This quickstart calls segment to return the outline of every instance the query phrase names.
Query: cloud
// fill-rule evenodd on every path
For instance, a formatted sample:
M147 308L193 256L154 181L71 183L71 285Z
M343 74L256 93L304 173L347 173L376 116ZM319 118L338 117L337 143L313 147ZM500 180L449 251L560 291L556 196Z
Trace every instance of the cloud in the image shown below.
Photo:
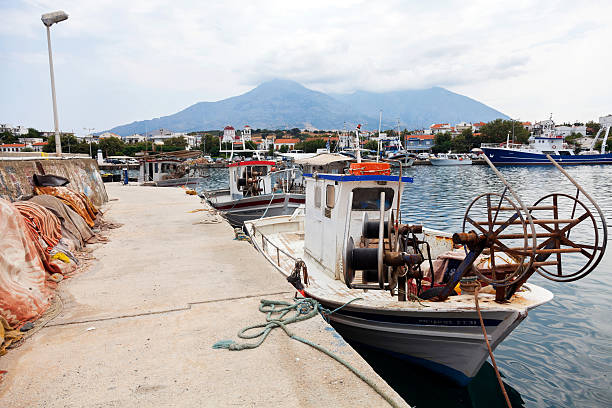
M324 92L383 91L443 86L494 105L498 110L518 111L522 116L535 115L544 103L568 116L599 115L591 110L612 110L603 89L612 87L611 79L598 65L609 66L611 57L602 51L609 49L610 27L599 22L599 16L610 14L612 7L609 3L558 1L544 3L531 1L446 1L431 3L416 1L314 1L304 2L269 1L249 2L235 1L105 0L91 1L65 0L29 0L0 5L0 42L7 48L3 60L9 58L6 78L49 75L45 64L46 42L40 14L61 8L70 15L69 20L52 27L54 54L57 62L58 94L70 97L59 102L66 122L80 128L93 124L100 128L128 121L169 114L198 101L221 99L244 92L270 78L289 78ZM0 102L1 112L34 125L48 122L47 102L18 101ZM562 87L570 77L575 88L591 90L591 95L573 96L574 106L564 105ZM585 50L597 57L598 64L582 64ZM48 89L31 88L29 92L47 98ZM81 100L93 96L88 112L83 112Z

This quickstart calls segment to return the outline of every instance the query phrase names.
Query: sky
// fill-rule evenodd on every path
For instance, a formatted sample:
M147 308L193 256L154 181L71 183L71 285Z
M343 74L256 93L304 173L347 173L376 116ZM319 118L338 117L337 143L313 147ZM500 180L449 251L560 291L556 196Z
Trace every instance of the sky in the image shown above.
M52 131L53 120L46 35L40 16L44 13L63 9L71 17L51 27L60 130L83 134L86 127L99 131L130 122L172 114L197 102L220 100L243 93L272 78L291 79L317 91L349 93L358 90L379 92L440 86L482 102L516 119L527 121L545 120L552 114L556 123L593 120L612 112L612 30L610 1L374 1L336 1L79 0L0 0L0 122Z

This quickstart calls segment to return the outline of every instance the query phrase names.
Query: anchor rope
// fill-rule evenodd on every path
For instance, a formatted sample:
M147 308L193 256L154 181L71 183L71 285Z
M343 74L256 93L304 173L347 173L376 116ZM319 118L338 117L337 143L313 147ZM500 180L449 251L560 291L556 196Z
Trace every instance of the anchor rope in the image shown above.
M273 330L280 327L290 338L307 345L327 355L344 366L369 386L393 407L401 406L377 384L363 374L349 363L339 356L323 347L295 334L289 330L288 325L309 319L321 313L327 322L329 316L351 303L362 298L356 298L331 311L325 308L317 301L311 298L295 298L293 303L284 301L260 299L259 311L266 314L266 322L250 325L238 331L238 337L244 339L260 339L254 343L238 343L232 340L220 340L211 347L215 349L227 349L233 351L239 351L247 349L253 349L259 347ZM255 329L261 329L253 334L246 333Z
M481 288L480 282L476 281L478 283L475 289L474 296L476 309L479 317L481 327L484 337L488 352L492 362L497 379L506 402L508 408L512 408L511 404L500 374L491 348L488 340L488 336L486 330L483 320L478 300L479 289Z

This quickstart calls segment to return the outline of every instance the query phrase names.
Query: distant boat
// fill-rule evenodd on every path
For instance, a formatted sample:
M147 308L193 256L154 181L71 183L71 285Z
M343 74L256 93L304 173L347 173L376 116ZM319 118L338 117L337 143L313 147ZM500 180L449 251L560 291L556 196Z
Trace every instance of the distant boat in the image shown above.
M531 136L528 144L519 144L507 142L499 144L481 144L482 152L496 165L550 165L551 163L545 155L549 155L560 164L612 164L612 153L605 153L606 141L611 127L607 126L600 154L592 149L604 128L600 129L595 138L589 151L575 154L572 148L564 142L564 137L555 135L555 125L552 119L542 122L542 128L538 133Z
M445 166L468 165L472 165L472 159L467 155L461 154L457 154L449 152L450 153L441 153L437 155L437 157L429 159L432 165L437 166Z

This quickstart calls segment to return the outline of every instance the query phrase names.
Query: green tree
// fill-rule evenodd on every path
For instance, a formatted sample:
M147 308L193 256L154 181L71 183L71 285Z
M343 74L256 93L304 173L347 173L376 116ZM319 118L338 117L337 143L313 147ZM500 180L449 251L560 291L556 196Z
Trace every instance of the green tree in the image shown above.
M288 149L289 151L288 145L282 145L279 150L280 153L287 153Z
M521 123L517 121L497 119L484 125L480 128L480 132L482 135L482 143L501 143L505 142L509 134L511 140L514 132L514 139L516 143L527 143L529 138L529 131L523 127Z
M597 133L601 127L601 126L598 122L590 121L585 124L587 128L587 135L588 134L595 136ZM592 129L592 133L591 131L590 133L588 129Z
M292 128L290 131L291 135L296 136L298 136L301 132L299 128Z
M105 157L118 155L122 155L123 151L125 147L125 143L121 139L114 137L107 137L109 138L104 138L99 141L99 149L101 149Z
M201 148L204 152L209 154L211 156L215 157L219 155L220 145L220 138L214 135L208 133L203 136Z
M378 150L378 141L374 140L368 140L364 145L363 147L366 149L376 151Z
M172 137L164 140L164 146L170 147L173 148L177 148L177 150L181 150L186 148L187 144L187 140L182 136L177 136L179 137Z
M17 143L18 141L18 137L11 132L5 131L1 133L0 134L0 144L8 144Z
M295 147L296 150L302 150L306 153L314 153L321 148L325 148L327 144L327 140L323 138L315 138L317 139L307 140L296 144Z
M438 153L447 152L452 149L452 138L450 132L444 133L439 133L435 135L434 141L434 145L432 148L432 153Z
M60 138L62 148L62 152L67 153L89 153L89 146L87 143L79 142L73 134L61 133ZM55 135L51 135L47 140L47 145L42 148L44 152L56 152L55 139Z
M462 131L463 132L451 140L451 147L452 151L460 153L465 153L469 152L474 148L480 146L481 142L481 137L473 135L471 128L469 128Z

